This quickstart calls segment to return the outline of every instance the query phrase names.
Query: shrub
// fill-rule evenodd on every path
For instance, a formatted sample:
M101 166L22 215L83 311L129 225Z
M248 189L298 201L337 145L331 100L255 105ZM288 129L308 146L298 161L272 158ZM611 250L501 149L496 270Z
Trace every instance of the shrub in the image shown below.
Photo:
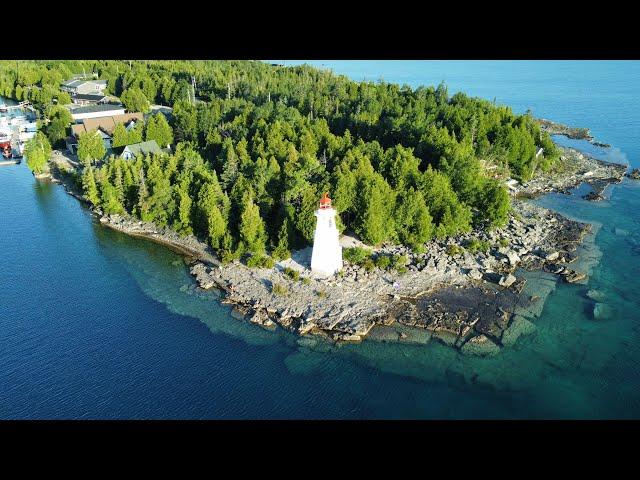
M311 279L308 277L303 277L302 279L301 277L301 281L304 285L308 285L311 284Z
M232 252L233 251L227 250L226 249L221 251L218 253L223 264L227 264L232 262L237 259L237 255Z
M273 283L272 286L272 293L278 296L284 296L288 295L289 292L286 286L282 284L278 283Z
M450 256L455 256L460 254L463 253L464 249L460 246L455 244L451 244L447 246L446 253Z
M426 248L425 245L421 244L417 244L419 245L414 245L412 249L414 253L419 254L425 253L426 252Z
M293 280L296 281L300 278L300 273L296 270L289 267L284 268L284 274Z
M383 255L381 254L376 257L375 261L375 265L379 268L384 270L388 269L391 263L391 258L387 255Z
M480 240L476 238L473 238L466 243L466 248L472 253L482 252L485 253L490 249L490 245L488 241L484 240Z
M408 262L408 257L404 254L400 255L392 255L390 261L391 259L391 264L392 268L400 272L400 269L406 267L407 262Z
M247 259L246 264L247 266L253 268L253 267L262 268L274 268L275 262L272 258L268 256L256 255L252 255Z
M325 298L327 297L327 293L323 290L317 290L316 293L317 296L321 298Z
M504 238L501 238L499 241L500 246L505 247L506 247L510 244L509 243L508 239Z
M353 264L360 265L368 258L370 257L369 251L363 248L357 247L353 247L344 249L343 254L343 259Z
M361 266L368 272L370 272L374 270L376 266L372 258L370 257L369 257L362 261Z
M407 273L408 270L406 266L399 266L401 267L397 267L396 269L399 274L403 274Z

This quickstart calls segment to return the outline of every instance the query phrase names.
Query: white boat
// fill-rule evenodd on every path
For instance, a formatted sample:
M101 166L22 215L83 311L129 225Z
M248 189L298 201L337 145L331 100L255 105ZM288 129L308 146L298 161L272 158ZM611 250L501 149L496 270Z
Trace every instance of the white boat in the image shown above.
M29 123L25 123L21 125L20 126L21 131L28 132L36 132L37 130L37 122L31 122Z
M27 123L27 121L26 117L21 115L22 116L18 116L11 118L10 123L12 125L20 125L26 123Z
M25 142L29 140L35 136L36 134L36 132L20 132L19 134L19 138L21 142Z

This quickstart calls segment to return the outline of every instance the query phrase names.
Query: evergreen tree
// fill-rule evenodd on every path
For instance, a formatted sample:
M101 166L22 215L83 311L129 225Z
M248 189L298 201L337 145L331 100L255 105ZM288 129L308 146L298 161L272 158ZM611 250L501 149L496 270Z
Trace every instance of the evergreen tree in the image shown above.
M92 204L95 206L100 206L100 199L98 190L95 179L93 167L89 167L84 169L82 176L82 186L85 198Z
M355 211L354 230L365 243L376 245L388 240L394 235L394 223L392 215L395 204L393 191L384 179L377 172L358 180L355 204Z
M266 235L264 223L260 215L258 207L254 202L250 194L246 194L243 200L239 228L240 251L244 252L248 252L259 255L264 254L266 250L265 246L267 237Z
M112 138L112 147L114 148L126 146L129 142L128 133L123 123L119 123L115 126Z
M132 112L140 112L145 113L149 111L150 109L149 101L143 92L137 87L131 87L124 91L120 97L120 99L124 105L126 109Z
M221 247L223 238L227 232L228 227L225 204L229 201L226 200L215 176L205 183L200 190L198 197L198 209L200 213L200 225L204 225L204 231L212 248L217 249Z
M272 257L276 260L283 260L291 257L291 253L289 250L289 237L290 233L289 220L285 217L279 230L277 240L277 244L275 248L272 253Z
M505 187L496 181L490 180L485 183L482 189L482 198L480 204L481 213L480 217L481 221L487 224L489 228L496 228L504 226L508 219L508 215L511 208L509 196Z
M433 228L432 219L422 193L411 188L400 193L397 200L397 208L395 216L395 220L398 236L401 243L415 248L419 248L431 238L433 234Z
M223 164L222 171L220 178L222 186L225 190L230 189L237 179L239 171L238 159L231 141L232 140L226 139L223 144L223 151L222 155L225 160Z
M105 214L119 214L124 213L124 208L118 199L118 192L106 175L101 175L98 180L100 187L100 205Z
M165 117L162 113L157 113L149 118L146 125L145 136L145 141L155 140L162 149L173 143L173 132Z
M173 224L173 228L181 234L186 235L193 233L191 222L191 211L193 202L189 194L190 180L188 174L182 176L180 180L174 187L174 195L176 196L177 210L177 216Z
M137 216L143 221L146 222L151 221L153 217L150 212L150 207L149 192L146 184L146 180L144 170L140 169L139 177L138 198L136 209Z

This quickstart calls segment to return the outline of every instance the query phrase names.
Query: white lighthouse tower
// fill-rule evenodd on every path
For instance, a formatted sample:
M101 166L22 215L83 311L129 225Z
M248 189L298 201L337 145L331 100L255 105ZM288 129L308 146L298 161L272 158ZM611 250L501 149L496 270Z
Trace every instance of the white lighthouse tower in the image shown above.
M336 226L335 219L336 212L331 205L331 200L326 192L321 199L319 209L314 213L317 218L311 263L312 272L316 273L323 276L330 276L342 269L343 265L342 260L342 248L339 243L339 233Z

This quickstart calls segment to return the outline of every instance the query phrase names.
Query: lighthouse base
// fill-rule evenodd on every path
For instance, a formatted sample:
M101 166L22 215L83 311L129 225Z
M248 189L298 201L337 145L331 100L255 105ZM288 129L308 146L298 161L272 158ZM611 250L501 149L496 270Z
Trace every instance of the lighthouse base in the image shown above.
M334 241L318 242L314 245L311 261L311 269L313 274L319 276L331 276L343 269L342 254L342 247L338 244L337 237Z

